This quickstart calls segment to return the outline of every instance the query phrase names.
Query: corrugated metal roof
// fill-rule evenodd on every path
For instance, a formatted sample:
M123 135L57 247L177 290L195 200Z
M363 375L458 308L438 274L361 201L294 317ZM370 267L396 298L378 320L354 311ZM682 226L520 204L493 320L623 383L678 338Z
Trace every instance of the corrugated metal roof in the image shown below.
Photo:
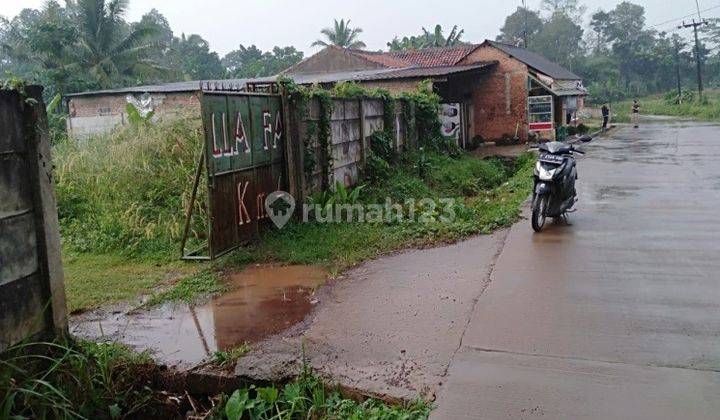
M411 67L348 71L329 73L303 74L284 74L299 84L332 83L347 81L365 81L429 77L437 77L464 72L483 69L498 64L494 62L488 62L476 63L468 65L433 67ZM271 83L276 81L276 76L254 79L247 81L250 83Z
M282 75L291 78L298 84L331 83L346 81L363 80L367 80L368 77L372 77L384 73L392 72L398 70L393 68L383 68L381 69L359 70L325 73L301 74L292 74L285 73ZM268 83L272 83L277 80L277 76L269 76L248 80L249 83L255 83L259 84Z
M401 78L436 77L487 68L495 65L498 63L493 61L491 62L481 62L468 65L438 66L440 67L414 67L398 69L369 76L360 80L379 80Z
M523 48L495 41L488 40L485 42L499 49L529 66L554 79L565 80L581 80L582 78L571 71L547 59L541 55Z
M138 93L163 93L186 92L200 91L200 83L204 84L208 82L212 84L220 84L245 86L247 79L225 79L223 80L201 80L177 82L121 88L67 94L66 97L88 96L95 95L117 94Z

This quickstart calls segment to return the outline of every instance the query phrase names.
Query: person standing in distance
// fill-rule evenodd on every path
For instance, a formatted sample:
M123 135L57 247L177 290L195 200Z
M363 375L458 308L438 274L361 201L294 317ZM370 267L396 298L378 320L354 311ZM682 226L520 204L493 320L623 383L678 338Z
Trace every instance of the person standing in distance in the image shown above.
M607 129L609 118L609 108L607 104L604 104L601 109L603 122L602 126L602 130L603 132L607 131Z
M638 102L636 98L633 102L631 110L632 111L631 116L631 120L634 126L634 128L638 128L639 113L640 107L639 103Z

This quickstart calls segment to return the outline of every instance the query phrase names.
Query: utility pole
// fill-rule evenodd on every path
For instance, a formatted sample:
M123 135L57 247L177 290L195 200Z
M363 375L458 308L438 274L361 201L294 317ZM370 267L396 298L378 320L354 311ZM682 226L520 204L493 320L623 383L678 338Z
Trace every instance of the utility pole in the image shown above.
M677 39L675 39L674 42L675 48L676 70L677 85L678 97L678 103L682 103L682 92L681 85L680 70L679 49L679 45Z
M680 29L692 27L694 31L695 45L695 56L697 71L697 79L698 87L699 99L702 99L703 89L702 74L700 52L700 48L698 36L698 27L709 24L706 20L702 19L696 22L693 18L692 23L687 24L683 21L682 25L678 26L678 29Z
M528 15L527 17L528 12L526 4L526 0L522 0L523 10L524 22L523 39L524 45L522 46L526 49L528 49L527 28L527 23Z

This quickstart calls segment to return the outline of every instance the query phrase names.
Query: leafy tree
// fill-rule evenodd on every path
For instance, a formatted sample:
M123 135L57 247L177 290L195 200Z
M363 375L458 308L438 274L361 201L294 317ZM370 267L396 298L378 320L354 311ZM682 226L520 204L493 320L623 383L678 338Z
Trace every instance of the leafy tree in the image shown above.
M707 19L708 25L700 27L700 32L702 36L702 40L713 48L716 49L720 49L720 18L711 18Z
M578 61L582 59L583 50L582 39L584 30L568 16L561 12L555 12L549 20L545 23L540 31L529 41L529 48L540 53L550 60L558 63L572 69L578 67Z
M174 38L170 48L172 51L171 63L177 68L190 80L209 79L219 79L225 77L225 70L217 53L210 50L208 42L199 35L193 34L186 36L182 33L180 38Z
M298 51L295 47L289 46L287 47L274 47L272 53L273 59L265 65L266 75L273 75L278 73L281 71L286 69L302 60L304 55L302 51Z
M365 48L365 43L359 40L359 34L362 33L362 29L358 27L353 29L350 25L351 21L349 19L346 23L344 19L339 20L335 19L334 22L334 27L321 29L321 33L326 37L327 41L318 39L310 45L313 46L324 46L333 45L345 48Z
M142 16L140 21L131 25L135 28L149 27L153 29L154 34L149 38L165 47L173 41L173 32L166 18L158 10L153 8L151 11Z
M561 13L574 20L580 20L586 10L586 6L580 5L578 0L542 0L541 5L541 9L547 11L551 16L557 13Z
M262 60L263 52L254 45L247 47L241 44L240 44L239 48L230 52L223 57L222 63L229 73L235 77L241 77L248 69L257 65Z
M434 27L433 33L422 27L422 33L418 36L404 37L400 39L396 36L387 45L391 51L410 50L416 50L426 48L451 46L464 43L461 40L464 30L458 30L458 26L454 25L449 34L445 36L442 26L438 24Z
M237 50L232 51L222 58L222 62L231 77L243 78L258 77L274 75L300 61L303 57L303 53L297 50L293 47L276 47L270 52L263 52L254 45L246 47L241 44Z
M503 27L500 29L500 33L495 40L510 44L517 45L526 38L531 40L542 30L544 23L538 12L536 11L521 7L518 7L515 12L506 17Z
M0 33L0 48L3 52L0 65L4 71L38 82L46 86L45 94L49 98L60 92L79 90L88 87L97 87L96 83L83 76L82 72L70 71L67 67L71 62L72 46L78 38L78 27L73 24L71 12L54 1L48 1L41 10L24 9L11 21L4 21L4 27Z

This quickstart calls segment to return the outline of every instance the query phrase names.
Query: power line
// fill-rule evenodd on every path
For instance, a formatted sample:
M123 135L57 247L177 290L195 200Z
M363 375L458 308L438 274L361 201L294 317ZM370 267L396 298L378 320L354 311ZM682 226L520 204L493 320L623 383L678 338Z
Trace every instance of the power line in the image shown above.
M702 11L702 13L706 12L720 8L720 4L715 6L711 7L701 10L699 10L690 14L677 18L672 19L659 23L649 26L649 28L652 28L679 21L695 16L696 14L699 15Z

